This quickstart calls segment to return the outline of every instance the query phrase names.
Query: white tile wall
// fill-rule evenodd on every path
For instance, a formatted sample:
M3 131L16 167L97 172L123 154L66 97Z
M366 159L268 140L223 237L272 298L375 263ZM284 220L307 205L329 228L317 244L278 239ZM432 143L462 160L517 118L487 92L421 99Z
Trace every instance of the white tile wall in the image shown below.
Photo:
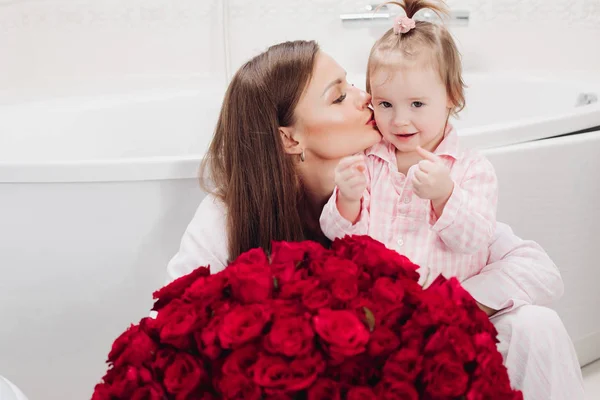
M226 83L228 77L245 61L270 45L284 40L315 39L350 72L363 72L371 44L389 27L389 20L376 26L341 23L339 14L364 10L365 4L382 2L377 0L55 0L0 0L0 100L77 92L122 90L129 87L200 84L208 78L213 84ZM466 70L517 69L544 70L600 70L600 0L448 0L450 7L471 11L470 26L452 28L459 43Z
M216 0L0 0L0 91L12 96L43 93L58 94L86 90L119 90L130 85L141 85L179 79L208 79L225 81L224 52L222 29L222 1Z
M470 26L452 28L461 49L466 69L538 69L549 70L600 69L600 51L597 44L600 39L600 0L449 0L447 4L456 9L465 9L471 12ZM365 0L269 0L258 2L250 0L230 0L230 18L231 63L233 70L250 57L271 44L290 39L317 39L324 50L330 53L347 69L354 72L362 71L371 45L389 26L389 22L375 26L341 23L338 14L363 10L365 5L380 2Z

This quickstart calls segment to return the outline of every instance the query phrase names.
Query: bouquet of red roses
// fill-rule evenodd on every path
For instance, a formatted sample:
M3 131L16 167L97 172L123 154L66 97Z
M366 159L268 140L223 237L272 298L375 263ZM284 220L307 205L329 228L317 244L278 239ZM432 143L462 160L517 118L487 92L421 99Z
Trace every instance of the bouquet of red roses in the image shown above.
M298 243L273 242L271 254L255 249L243 254L220 273L210 275L209 268L201 267L154 293L157 318L145 318L131 327L116 340L108 357L109 370L96 388L91 400L134 399L316 399L522 399L522 394L511 389L507 373L496 347L496 332L486 315L455 279L439 278L424 291L418 283L417 266L404 257L366 236L354 236L335 241L330 250L310 241Z

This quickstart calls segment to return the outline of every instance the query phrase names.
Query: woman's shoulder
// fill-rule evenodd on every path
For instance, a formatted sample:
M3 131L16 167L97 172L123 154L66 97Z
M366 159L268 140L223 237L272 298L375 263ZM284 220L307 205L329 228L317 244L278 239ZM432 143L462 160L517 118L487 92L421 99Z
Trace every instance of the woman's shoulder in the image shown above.
M227 213L227 208L223 201L212 194L208 194L201 202L197 209L195 214L183 235L178 253L172 258L167 267L168 282L187 274L199 266L210 266L213 273L218 272L226 267L228 256Z
M187 232L198 238L202 238L203 242L198 244L207 246L209 250L217 252L220 256L227 247L227 207L223 200L213 194L207 194L198 207L192 220L187 227Z
M224 202L219 198L213 194L209 192L204 198L201 202L196 211L193 221L197 220L203 224L206 224L210 222L220 222L225 220L227 212L227 208Z

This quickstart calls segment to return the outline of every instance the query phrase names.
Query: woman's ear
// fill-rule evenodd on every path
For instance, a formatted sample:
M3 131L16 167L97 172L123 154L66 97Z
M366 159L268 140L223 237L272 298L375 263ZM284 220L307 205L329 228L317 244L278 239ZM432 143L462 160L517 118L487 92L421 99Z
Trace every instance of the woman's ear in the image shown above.
M280 127L279 130L280 135L283 145L284 149L287 154L295 155L299 155L302 153L303 149L298 141L295 140L293 136L293 128L289 127Z

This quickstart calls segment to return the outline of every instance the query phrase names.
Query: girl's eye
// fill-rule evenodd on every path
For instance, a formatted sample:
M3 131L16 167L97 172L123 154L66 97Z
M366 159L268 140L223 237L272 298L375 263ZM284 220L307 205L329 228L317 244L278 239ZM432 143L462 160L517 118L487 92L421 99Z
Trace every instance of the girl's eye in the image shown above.
M381 103L380 101L380 106L382 106L384 108L390 108L392 107L391 103L390 103L386 101L382 101Z
M416 101L412 102L411 106L416 108L420 108L425 105L423 104L425 103L423 103L419 101Z
M335 104L338 104L343 102L345 99L347 95L345 92L344 94L343 94L332 102Z

